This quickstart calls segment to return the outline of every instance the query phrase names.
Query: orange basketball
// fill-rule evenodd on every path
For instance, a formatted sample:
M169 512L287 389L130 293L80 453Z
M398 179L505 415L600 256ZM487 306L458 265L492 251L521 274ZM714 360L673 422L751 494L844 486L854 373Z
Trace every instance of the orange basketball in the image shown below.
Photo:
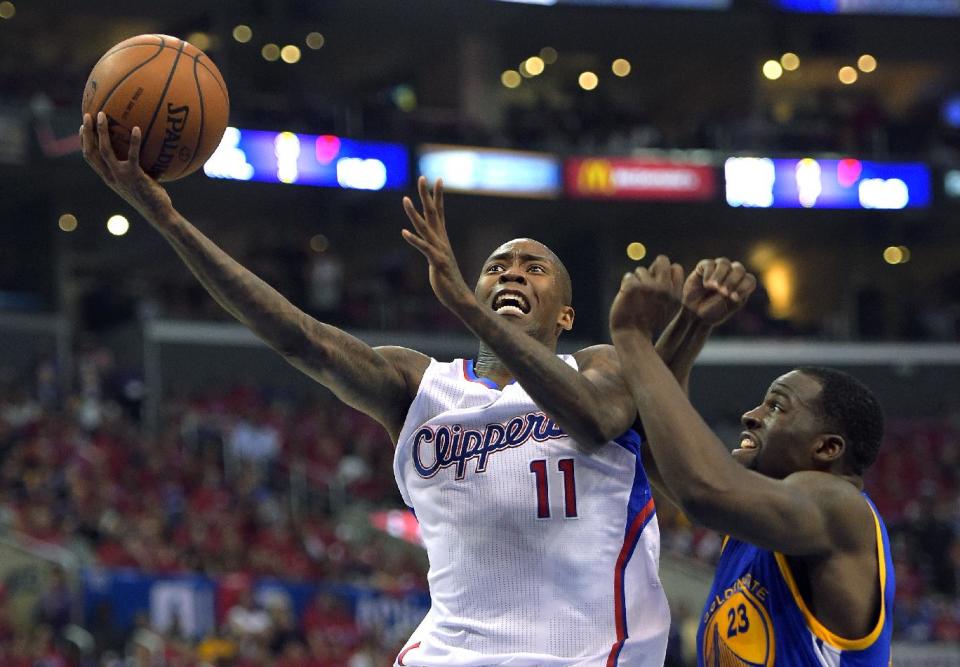
M160 181L171 181L187 175L200 168L215 150L226 128L229 114L229 98L225 82L215 64L199 49L176 37L155 34L132 37L114 46L95 65L85 86L81 110L95 117L99 111L105 112L113 148L118 158L127 158L131 129L137 125L141 128L140 164L150 176Z

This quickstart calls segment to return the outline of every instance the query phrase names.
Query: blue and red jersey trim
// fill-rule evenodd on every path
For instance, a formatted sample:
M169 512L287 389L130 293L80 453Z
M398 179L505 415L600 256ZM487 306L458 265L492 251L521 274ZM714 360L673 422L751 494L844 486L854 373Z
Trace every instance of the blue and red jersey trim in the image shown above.
M620 654L629 634L627 622L624 580L626 568L632 557L645 527L655 515L655 506L648 480L642 465L640 452L641 436L634 431L629 431L614 441L635 455L636 459L634 481L628 504L624 543L619 554L615 568L614 579L614 592L616 631L616 641L612 646L606 663L606 667L615 667L618 663Z
M463 375L466 380L480 383L489 388L499 390L500 388L496 383L488 378L482 377L478 377L474 369L474 359L463 359ZM514 380L507 384L512 384L516 382L515 378Z

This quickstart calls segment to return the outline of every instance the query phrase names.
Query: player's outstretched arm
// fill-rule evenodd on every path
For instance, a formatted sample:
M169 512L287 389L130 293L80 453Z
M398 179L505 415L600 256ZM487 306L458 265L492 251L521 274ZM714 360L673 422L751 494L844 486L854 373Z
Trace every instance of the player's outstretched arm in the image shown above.
M607 345L578 352L579 372L565 363L540 342L505 322L491 310L482 306L464 280L451 247L446 230L442 182L437 180L433 195L428 191L426 179L421 177L417 184L424 212L419 214L410 198L403 199L404 209L414 228L402 230L403 238L428 260L430 283L438 299L464 322L467 327L495 353L539 406L579 443L588 447L601 446L630 428L634 422L635 410L625 385L619 377L616 353Z
M689 378L694 364L714 328L727 320L743 306L756 284L755 279L740 262L732 262L726 258L702 259L685 280L682 289L681 308L661 334L656 343L656 350L686 394L689 394ZM648 445L644 450L644 466L649 479L659 492L679 506L678 501L663 481L655 460L650 454Z
M321 323L297 308L270 286L233 259L177 212L164 188L144 172L139 165L140 128L133 128L127 160L117 160L111 147L105 118L100 113L95 130L92 118L87 113L80 131L84 157L96 173L116 192L136 209L160 232L216 301L293 365L329 388L345 402L378 420L396 441L408 408L429 360L425 355L403 348L373 348L335 327Z
M772 479L747 469L737 463L691 405L683 389L661 358L650 339L653 321L663 302L676 295L674 287L661 276L642 268L624 277L610 314L611 335L661 476L682 508L696 522L764 547L792 555L823 554L834 550L846 537L851 520L859 522L862 516L847 511L856 495L852 484L837 485L829 476L818 473L796 473L783 480ZM744 299L753 286L736 290Z

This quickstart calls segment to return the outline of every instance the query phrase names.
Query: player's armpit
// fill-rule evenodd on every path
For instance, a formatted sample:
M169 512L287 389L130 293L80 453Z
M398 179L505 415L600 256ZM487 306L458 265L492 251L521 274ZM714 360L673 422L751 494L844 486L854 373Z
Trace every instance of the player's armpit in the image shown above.
M698 523L767 549L794 556L823 555L858 548L864 544L873 544L873 520L869 507L856 487L840 477L813 471L796 472L781 481L745 469L738 483L717 491L713 496L686 500L685 508Z
M620 363L612 345L596 345L578 351L574 355L582 376L590 384L589 409L586 414L596 422L596 429L602 433L606 441L612 440L631 428L636 420L636 410L628 387L622 377Z
M375 349L351 335L335 327L311 319L306 327L311 344L300 348L295 352L288 351L282 352L285 359L294 366L325 386L344 402L380 422L396 443L407 412L415 395L424 371L429 364L429 357L411 349L399 347L379 347Z

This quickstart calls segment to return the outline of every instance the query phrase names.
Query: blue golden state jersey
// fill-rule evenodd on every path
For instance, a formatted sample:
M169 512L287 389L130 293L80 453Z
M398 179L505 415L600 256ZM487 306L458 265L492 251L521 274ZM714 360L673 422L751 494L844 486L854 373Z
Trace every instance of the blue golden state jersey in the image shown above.
M892 663L890 650L895 579L886 529L874 505L864 494L874 514L878 549L879 581L882 592L881 607L877 624L868 635L857 640L837 636L818 622L802 598L785 556L732 538L726 540L709 597L706 603L698 632L698 666L704 667L886 667Z

